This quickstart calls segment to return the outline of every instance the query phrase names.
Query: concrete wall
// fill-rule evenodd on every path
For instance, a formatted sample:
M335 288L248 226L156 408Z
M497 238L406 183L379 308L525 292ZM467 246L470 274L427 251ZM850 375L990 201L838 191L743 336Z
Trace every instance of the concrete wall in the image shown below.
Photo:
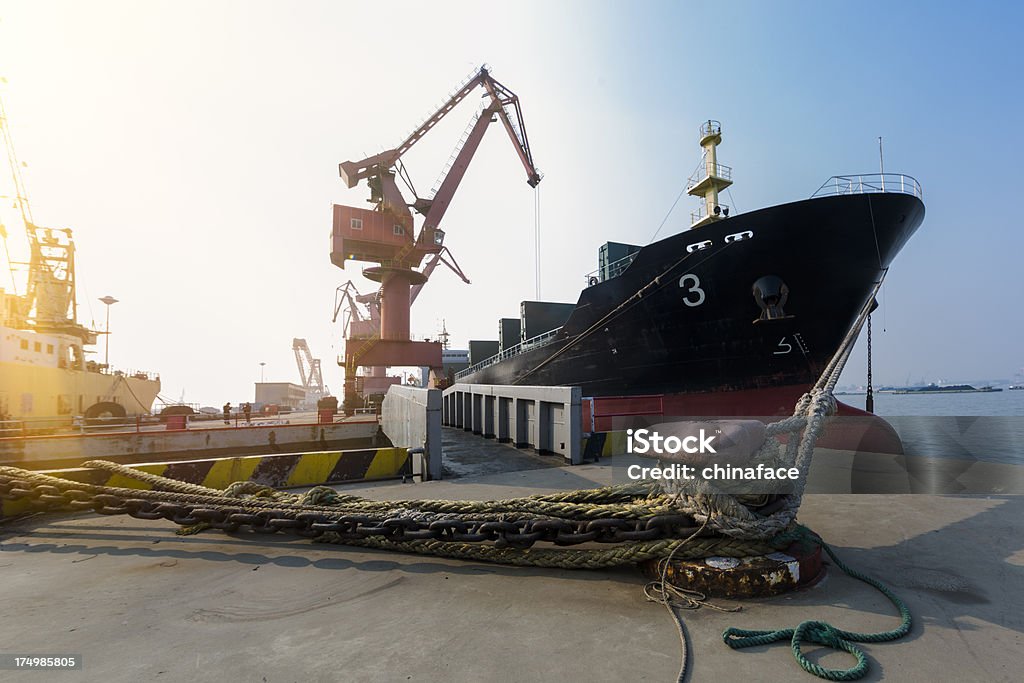
M424 457L422 461L418 457L413 458L414 474L420 474L425 479L442 479L441 411L442 407L442 397L440 389L426 389L407 386L391 386L382 402L381 427L394 446L409 448L424 448ZM422 471L422 462L426 462L426 472Z
M344 448L364 448L377 445L375 441L379 426L375 421L322 424L254 426L170 431L146 431L127 433L0 438L0 463L27 468L51 467L72 467L77 462L92 459L109 459L121 462L139 462L140 455L150 462L158 458L191 457L217 457L229 455L283 453Z
M456 384L444 391L442 420L445 425L461 428L484 437L512 443L519 448L533 448L539 453L555 453L563 456L569 464L581 464L581 389L577 387L508 386L494 385Z

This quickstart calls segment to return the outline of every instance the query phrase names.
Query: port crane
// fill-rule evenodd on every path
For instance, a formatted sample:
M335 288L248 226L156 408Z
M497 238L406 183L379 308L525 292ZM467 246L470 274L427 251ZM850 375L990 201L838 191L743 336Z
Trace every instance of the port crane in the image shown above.
M336 323L344 305L349 304L343 316L343 330L347 339L350 335L350 329L356 330L352 336L367 338L380 334L380 305L381 293L380 289L368 294L361 294L351 280L336 288L332 321ZM448 250L444 248L441 252L433 255L421 272L428 279L439 264L443 264L453 271L467 284L471 284L470 280L464 273ZM423 287L423 283L410 287L410 306L415 303ZM354 320L356 327L350 328Z
M348 343L379 337L380 331L380 290L364 294L360 293L351 280L336 288L332 322L337 322L344 308L342 327L343 337ZM361 395L384 392L388 384L393 382L386 376L386 367L378 366L365 369L365 374L352 377L346 376L346 391L350 394ZM339 358L338 364L344 367L344 356Z
M380 338L380 289L363 295L351 280L336 288L332 322L337 322L341 314L343 335L347 341ZM356 375L354 379L354 392L361 395L386 392L387 386L401 381L400 377L387 377L385 366L369 367L364 375ZM459 276L467 284L471 283L450 253L445 249L437 254L433 254L421 272L428 278L439 264L443 263ZM424 284L413 285L410 291L410 306L414 304ZM344 365L343 358L338 365Z
M321 360L313 357L306 340L302 338L293 338L292 349L294 353L302 384L306 392L307 401L315 401L330 394L324 382L321 370Z
M14 265L28 266L26 294L19 295L16 289L4 299L4 306L0 307L0 324L6 322L14 328L76 337L78 341L74 344L72 365L74 369L84 369L83 345L95 344L97 333L78 323L75 271L75 246L70 228L48 228L35 225L21 168L25 165L18 160L8 127L6 111L0 99L0 141L7 159L13 183L13 195L2 195L0 199L8 201L19 211L29 249L29 262L15 264L7 250L7 231L0 221L0 239L3 243L12 281L16 282Z
M345 306L342 323L343 335L346 340L363 340L380 338L380 305L381 293L379 289L371 293L361 294L351 280L336 288L332 322L337 322ZM371 367L364 375L355 376L355 394L385 393L388 385L400 381L399 377L387 378L386 366ZM471 283L448 250L444 249L439 253L432 255L422 271L423 275L429 278L438 265L442 263L454 272L467 284ZM414 304L423 287L423 283L411 286L410 295L410 307ZM338 365L345 365L343 358Z
M493 78L486 64L458 86L448 99L396 147L359 161L340 162L339 173L348 188L353 188L365 179L370 190L371 210L334 204L331 261L341 269L348 260L378 264L364 269L363 276L381 284L378 297L380 309L379 330L367 338L347 337L343 363L346 373L346 402L354 400L356 368L404 365L441 369L441 343L410 340L410 306L437 265L442 262L468 281L444 244L445 233L439 226L490 123L501 121L527 173L527 183L535 188L543 177L533 161L518 96ZM407 202L398 185L399 178L413 189L401 159L430 130L478 87L484 88L484 104L470 122L429 195ZM413 210L424 218L419 233L415 232ZM426 259L427 265L416 271Z

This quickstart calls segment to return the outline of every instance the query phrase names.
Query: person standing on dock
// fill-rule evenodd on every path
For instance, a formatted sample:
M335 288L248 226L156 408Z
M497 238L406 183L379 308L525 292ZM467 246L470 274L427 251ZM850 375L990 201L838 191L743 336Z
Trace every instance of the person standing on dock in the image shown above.
M230 416L231 406L230 402L226 402L223 407L223 413L224 423L230 425Z
M251 414L252 408L251 403L247 402L243 404L242 409L247 424L251 424Z

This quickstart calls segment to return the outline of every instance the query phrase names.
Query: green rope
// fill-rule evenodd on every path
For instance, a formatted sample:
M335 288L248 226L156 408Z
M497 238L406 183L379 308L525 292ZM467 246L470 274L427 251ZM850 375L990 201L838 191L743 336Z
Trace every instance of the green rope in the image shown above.
M805 527L800 526L794 531L781 535L774 540L784 540L783 536L797 540L810 541L817 544L826 551L836 565L848 575L872 586L881 592L897 609L902 621L897 628L877 633L863 633L841 630L826 622L809 620L801 623L794 629L768 630L748 630L728 627L723 633L723 640L732 650L789 640L794 657L803 669L823 679L835 681L851 681L864 677L868 670L868 661L864 652L853 643L875 643L896 640L906 635L911 628L912 617L907 605L885 585L849 567L840 560L831 547ZM804 641L847 652L857 659L856 665L848 669L834 669L821 666L810 661L803 655L800 645Z

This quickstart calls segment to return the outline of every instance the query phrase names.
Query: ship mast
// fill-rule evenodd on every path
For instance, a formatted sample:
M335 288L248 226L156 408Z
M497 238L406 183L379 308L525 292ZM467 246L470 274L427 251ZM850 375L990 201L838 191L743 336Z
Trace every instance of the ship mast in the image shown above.
M717 163L717 147L721 142L721 125L719 121L709 120L700 125L700 144L704 151L703 160L688 182L687 191L691 196L701 197L705 204L696 212L691 214L691 229L719 220L729 215L729 206L719 203L719 193L731 185L731 167Z

